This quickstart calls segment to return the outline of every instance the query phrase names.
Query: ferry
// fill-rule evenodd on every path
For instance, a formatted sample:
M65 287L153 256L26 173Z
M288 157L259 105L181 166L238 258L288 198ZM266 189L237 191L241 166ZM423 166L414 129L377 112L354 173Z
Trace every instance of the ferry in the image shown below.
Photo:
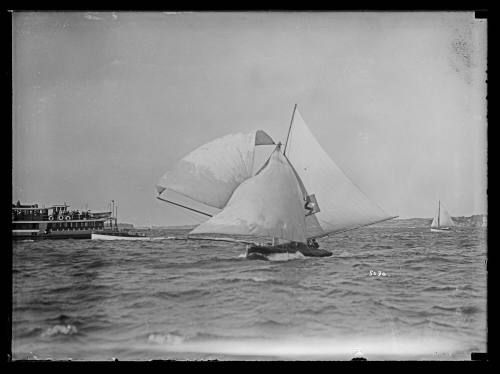
M65 204L46 207L41 207L37 204L29 205L22 205L19 201L15 204L12 204L12 240L62 239L92 239L92 232L102 232L105 228L105 222L113 219L111 212L94 212L88 211L69 210L69 205Z

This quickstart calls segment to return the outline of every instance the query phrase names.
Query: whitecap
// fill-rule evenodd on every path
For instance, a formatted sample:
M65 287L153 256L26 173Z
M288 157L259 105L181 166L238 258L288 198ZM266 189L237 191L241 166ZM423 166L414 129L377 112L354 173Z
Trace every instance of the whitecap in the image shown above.
M298 252L292 253L279 253L273 254L266 256L269 261L285 261L297 259L302 259L306 257L301 253L297 251Z
M164 335L164 334L153 333L148 336L148 342L152 343L163 344L171 345L180 344L184 342L185 338L182 336L176 334L172 334L168 333Z
M42 333L42 337L50 337L56 335L62 334L63 335L72 335L78 333L78 332L77 328L73 325L67 324L69 325L57 325L47 329L46 331Z

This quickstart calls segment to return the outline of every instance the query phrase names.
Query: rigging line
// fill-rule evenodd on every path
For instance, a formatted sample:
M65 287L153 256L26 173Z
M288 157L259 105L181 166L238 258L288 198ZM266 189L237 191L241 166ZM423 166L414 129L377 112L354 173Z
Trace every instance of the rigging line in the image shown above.
M199 214L180 207L173 205L169 204L172 208L180 213L185 217L189 218L189 222L194 222L196 225L201 224L204 220L205 222L205 217Z
M333 232L329 232L319 236L309 237L307 239L315 238L319 238L327 236L334 235L358 229L364 227L372 225L386 221L394 219L400 217L398 216L394 216L387 218L373 222L366 224L347 229L339 231Z
M283 153L285 155L288 142L291 130L291 129L293 122L294 116L297 106L297 104L295 104L291 119L289 128L287 136Z
M219 241L236 243L240 243L252 245L258 245L260 244L254 241L253 241L238 239L227 238L221 237L198 237L187 234L186 239L191 240L198 240L215 241Z
M184 208L188 210L193 211L206 216L210 217L214 216L213 215L185 206L168 200L164 199L159 196L157 196L157 199L168 203L174 205Z
M284 155L284 156L292 170L293 171L298 183L301 190L302 193L303 191L303 194L308 195L307 189L306 189L304 184L303 184L302 180L292 164L286 155Z
M438 201L438 229L440 225L440 201Z

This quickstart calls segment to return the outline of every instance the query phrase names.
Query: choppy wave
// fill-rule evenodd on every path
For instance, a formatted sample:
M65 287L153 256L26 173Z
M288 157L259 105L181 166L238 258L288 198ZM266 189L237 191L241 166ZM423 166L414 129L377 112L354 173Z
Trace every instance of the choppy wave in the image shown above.
M483 231L458 229L457 234L438 237L425 228L368 228L319 240L322 247L332 249L333 256L326 258L304 258L301 254L271 256L270 261L251 261L244 258L245 245L221 242L199 245L188 241L168 240L153 242L97 242L88 240L70 240L16 243L13 252L13 357L100 359L138 359L161 358L190 359L224 358L261 359L349 359L358 353L369 359L447 359L469 359L470 350L486 351L486 240ZM173 233L160 233L167 238ZM386 276L372 276L383 272Z
M57 335L73 335L78 333L78 329L73 325L67 324L69 325L56 325L48 328L40 335L43 337L51 337Z
M273 280L269 278L256 276L251 276L247 277L229 277L224 279L220 279L219 282L222 283L231 283L248 282L252 282L259 283L264 282L269 283L273 283Z
M190 289L189 290L167 291L159 291L153 294L153 296L161 298L200 298L204 296L206 296L210 294L210 292L206 290Z
M455 286L431 286L423 289L423 291L456 291L458 288Z
M306 259L306 258L303 254L299 252L294 252L296 253L279 253L268 255L267 257L269 261L287 261L301 259Z
M299 313L302 313L307 316L310 315L322 315L323 313L327 313L336 311L338 308L334 305L328 305L318 308L308 308L301 310L299 310Z
M148 342L152 343L161 344L165 344L169 345L174 344L178 344L183 343L185 339L183 336L176 334L172 333L166 334L153 333L148 336Z

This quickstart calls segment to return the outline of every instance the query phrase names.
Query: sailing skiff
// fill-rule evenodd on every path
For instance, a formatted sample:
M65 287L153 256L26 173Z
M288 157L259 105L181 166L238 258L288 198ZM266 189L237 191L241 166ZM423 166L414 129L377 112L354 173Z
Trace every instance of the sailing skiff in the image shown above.
M247 258L260 258L277 253L300 253L305 256L317 257L330 256L332 252L319 247L315 239L373 224L394 218L367 198L349 179L323 149L309 129L295 105L285 144L277 143L264 131L258 130L244 134L231 134L214 140L196 149L183 158L161 178L157 186L159 200L211 217L189 232L188 238L195 239L201 235L229 235L248 238L270 238L263 242L247 241ZM177 193L194 201L221 210L213 214L173 201L168 192ZM274 149L265 163L254 173L254 158L256 146L275 145Z
M438 201L438 210L431 224L431 232L446 232L450 231L451 227L455 226L454 221L444 207L441 207L441 203L442 202Z

